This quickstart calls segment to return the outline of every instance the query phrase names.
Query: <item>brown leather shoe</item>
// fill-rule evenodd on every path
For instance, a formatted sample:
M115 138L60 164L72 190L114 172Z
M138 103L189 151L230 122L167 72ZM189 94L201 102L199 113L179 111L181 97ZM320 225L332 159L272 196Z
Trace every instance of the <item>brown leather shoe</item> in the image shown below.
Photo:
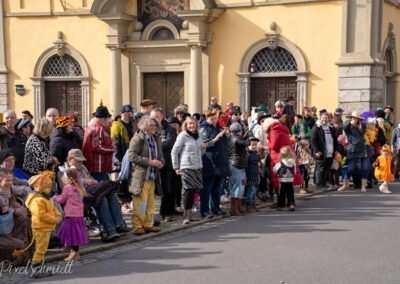
M144 230L146 233L151 232L159 232L161 230L158 226L155 226L151 227L144 227Z
M145 234L145 230L141 227L137 227L139 228L135 228L134 233L136 235L141 235Z
M243 214L238 210L239 204L239 199L237 198L231 198L231 204L230 215L235 216L243 216Z

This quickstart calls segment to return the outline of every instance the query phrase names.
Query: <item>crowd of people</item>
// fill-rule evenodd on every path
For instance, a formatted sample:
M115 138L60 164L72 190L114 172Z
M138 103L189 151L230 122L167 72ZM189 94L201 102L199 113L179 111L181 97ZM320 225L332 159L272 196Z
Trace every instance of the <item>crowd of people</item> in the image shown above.
M33 116L25 110L18 121L15 112L10 110L3 113L4 123L0 130L0 260L9 260L15 265L23 265L32 260L32 277L46 276L34 269L41 265L52 238L59 239L62 245L70 249L70 254L65 261L79 260L79 247L88 243L88 221L90 209L94 209L94 217L100 225L103 241L110 242L131 231L137 235L160 231L159 222L181 218L184 225L197 221L193 211L199 202L199 217L205 219L227 215L220 203L230 202L229 214L235 216L257 211L256 200L270 202L273 209L295 211L295 186L299 187L299 195L327 188L343 191L349 189L351 179L354 187L364 192L382 180L379 190L385 194L390 194L389 183L400 176L400 125L394 125L391 106L361 113L354 111L346 116L340 107L331 113L324 109L317 114L317 108L304 107L301 114L295 112L296 98L276 101L274 111L262 104L252 108L250 113L242 113L240 107L229 103L224 111L218 103L217 98L213 97L206 113L189 114L187 105L176 106L173 116L167 117L163 109L157 107L156 101L146 99L141 102L139 112L131 105L123 105L114 120L105 106L98 106L86 130L81 126L76 115L60 115L56 108L46 110L46 116L33 122ZM125 224L123 213L132 215L132 228ZM156 195L161 196L160 211L156 212ZM110 179L111 172L118 172L118 178Z

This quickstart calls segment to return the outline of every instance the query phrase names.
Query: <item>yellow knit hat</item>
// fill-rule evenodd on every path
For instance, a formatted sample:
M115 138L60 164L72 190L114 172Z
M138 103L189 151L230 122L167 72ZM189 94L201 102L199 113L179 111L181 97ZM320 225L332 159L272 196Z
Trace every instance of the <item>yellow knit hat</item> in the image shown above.
M28 181L29 185L34 187L35 191L43 192L47 194L50 192L52 183L55 175L55 173L47 170L47 171L42 172L37 175L31 177Z

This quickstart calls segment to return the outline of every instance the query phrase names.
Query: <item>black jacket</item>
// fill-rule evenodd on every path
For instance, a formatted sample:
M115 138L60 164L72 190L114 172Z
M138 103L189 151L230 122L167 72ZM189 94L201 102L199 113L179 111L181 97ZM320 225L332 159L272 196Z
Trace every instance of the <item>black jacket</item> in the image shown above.
M346 121L343 126L343 130L346 135L348 142L347 154L347 158L348 160L367 157L367 151L366 149L364 137L365 129L366 128L364 124L361 124L361 130L358 128L351 126L351 125L350 121Z
M327 156L325 144L325 135L323 131L322 125L318 121L313 127L311 131L311 135L310 140L311 150L314 158L320 160L322 160ZM337 138L335 135L335 131L333 127L329 126L330 131L333 139L333 152L337 151ZM317 153L320 152L324 154L318 158L316 157L316 153Z
M163 120L162 123L162 131L161 131L159 136L161 143L164 159L165 163L165 167L169 169L173 169L172 165L171 152L176 140L177 136L176 130L170 126L166 120Z
M55 129L52 134L50 140L50 144L49 146L51 155L56 156L61 165L63 165L67 159L68 153L71 149L82 149L82 140L80 136L75 132L70 133L72 134L67 134L61 129Z
M238 168L247 168L248 166L248 154L246 148L250 143L249 139L244 139L240 137L232 135L230 140L229 147L229 159L230 165L234 166Z

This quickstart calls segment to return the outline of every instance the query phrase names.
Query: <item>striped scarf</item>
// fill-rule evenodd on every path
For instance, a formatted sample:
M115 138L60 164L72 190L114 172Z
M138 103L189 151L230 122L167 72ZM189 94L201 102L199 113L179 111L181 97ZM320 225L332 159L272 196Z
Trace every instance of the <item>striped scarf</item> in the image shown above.
M153 160L157 159L157 147L156 142L153 136L149 136L145 134L145 138L149 146L151 160ZM156 167L152 166L150 166L150 169L149 180L153 180L152 181L156 180L157 176L157 171Z

